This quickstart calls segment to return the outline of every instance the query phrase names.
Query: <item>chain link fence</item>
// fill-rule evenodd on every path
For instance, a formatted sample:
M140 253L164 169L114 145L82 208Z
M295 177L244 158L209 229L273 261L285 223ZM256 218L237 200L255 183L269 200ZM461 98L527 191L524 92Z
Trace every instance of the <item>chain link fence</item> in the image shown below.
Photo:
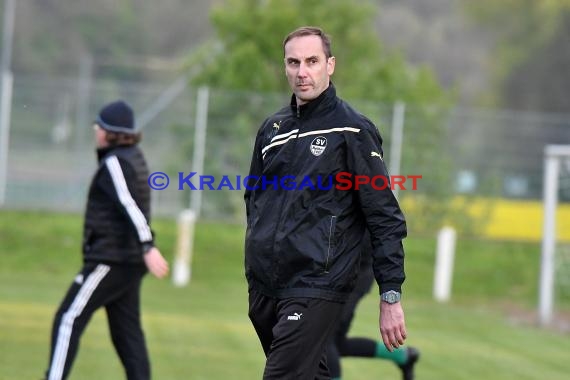
M167 189L153 192L153 215L175 217L181 210L189 207L192 190L178 188L179 176L187 176L192 172L197 108L197 88L179 85L175 94L165 95L171 83L107 82L103 80L78 82L76 78L40 78L16 76L14 80L5 208L16 209L34 209L79 212L83 210L88 184L97 164L91 126L100 106L119 97L127 100L133 107L137 116L145 115L142 146L148 159L151 172L165 172L171 181ZM399 175L422 175L416 191L399 191L402 202L414 205L409 213L423 224L431 225L426 215L444 214L448 216L451 199L457 195L503 199L540 200L542 195L543 151L545 144L570 144L570 115L540 114L478 109L456 108L443 110L405 105L400 162ZM218 184L223 175L233 184L218 190L205 189L202 193L201 218L239 223L244 221L243 189L238 189L239 179L247 176L253 143L258 127L265 118L289 101L289 94L265 93L209 89L203 174L213 176ZM385 158L390 158L394 146L392 138L395 105L363 101L350 101L352 105L376 124L384 140ZM563 194L560 201L569 202L568 194Z

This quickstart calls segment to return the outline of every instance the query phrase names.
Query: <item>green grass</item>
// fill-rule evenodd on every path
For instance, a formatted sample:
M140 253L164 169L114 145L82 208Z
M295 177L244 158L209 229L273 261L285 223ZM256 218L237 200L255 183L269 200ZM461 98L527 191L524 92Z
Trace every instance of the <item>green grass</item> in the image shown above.
M451 380L566 379L570 369L570 338L556 331L538 329L531 323L512 322L515 316L531 314L535 309L539 264L539 244L460 240L457 247L452 302L442 305L431 301L435 239L413 237L406 241L408 279L404 288L404 304L410 343L420 348L423 354L418 367L418 380ZM243 271L243 230L242 226L203 223L197 226L191 285L184 288L174 288L169 280L161 281L149 277L145 280L143 292L143 321L152 361L154 379L160 380L197 379L260 379L263 368L263 353L247 316L247 291ZM54 312L81 263L80 250L82 217L78 215L1 211L0 216L0 371L0 380L40 379L47 363L50 329ZM89 325L83 337L71 379L119 379L124 377L108 335L104 311L99 311ZM344 379L400 379L397 369L391 363L362 359L344 359ZM360 305L353 327L353 334L377 337L377 296L371 293ZM171 261L176 239L176 225L170 220L157 220L153 226L157 233L157 244Z

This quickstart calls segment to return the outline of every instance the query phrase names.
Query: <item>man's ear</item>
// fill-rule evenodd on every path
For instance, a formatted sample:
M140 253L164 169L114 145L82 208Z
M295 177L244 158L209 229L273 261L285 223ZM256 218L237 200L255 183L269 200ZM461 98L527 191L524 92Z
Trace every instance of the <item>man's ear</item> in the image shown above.
M330 77L334 72L336 60L334 56L332 56L327 59L327 72Z

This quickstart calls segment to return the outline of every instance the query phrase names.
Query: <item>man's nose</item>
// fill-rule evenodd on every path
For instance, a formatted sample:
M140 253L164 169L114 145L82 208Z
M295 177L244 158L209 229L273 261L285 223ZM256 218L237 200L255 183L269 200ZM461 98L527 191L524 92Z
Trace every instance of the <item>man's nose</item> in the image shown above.
M299 66L299 69L297 75L299 77L306 77L308 69L306 64L302 62L301 62Z

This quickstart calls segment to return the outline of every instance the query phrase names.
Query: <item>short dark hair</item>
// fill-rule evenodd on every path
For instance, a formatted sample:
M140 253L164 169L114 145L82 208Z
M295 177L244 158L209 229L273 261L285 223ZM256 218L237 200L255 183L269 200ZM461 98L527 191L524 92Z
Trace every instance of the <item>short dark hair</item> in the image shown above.
M323 45L323 48L326 58L332 57L331 44L331 39L322 29L318 27L308 26L304 26L299 28L288 34L285 38L283 42L283 51L285 55L285 45L292 39L298 37L309 36L314 35L320 37Z
M140 142L142 138L142 132L132 133L122 133L106 131L106 135L105 139L111 146L128 145L134 145Z

